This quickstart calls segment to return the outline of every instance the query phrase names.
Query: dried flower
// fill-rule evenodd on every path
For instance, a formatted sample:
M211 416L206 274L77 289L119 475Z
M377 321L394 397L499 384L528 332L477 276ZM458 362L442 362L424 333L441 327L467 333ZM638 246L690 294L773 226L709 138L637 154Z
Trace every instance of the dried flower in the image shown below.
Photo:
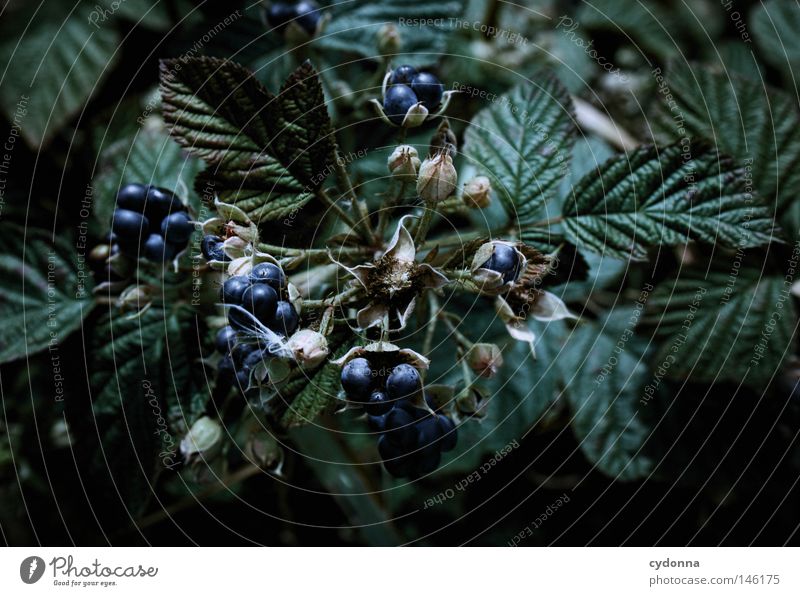
M457 181L457 173L451 157L447 154L439 154L425 160L420 167L417 183L417 192L424 201L436 203L445 200L455 192Z
M491 185L489 179L484 176L476 176L464 185L462 196L462 200L468 207L480 209L488 207L491 202Z
M420 164L417 150L413 147L409 145L399 145L392 153L387 161L387 167L394 178L406 181L412 181L416 179Z

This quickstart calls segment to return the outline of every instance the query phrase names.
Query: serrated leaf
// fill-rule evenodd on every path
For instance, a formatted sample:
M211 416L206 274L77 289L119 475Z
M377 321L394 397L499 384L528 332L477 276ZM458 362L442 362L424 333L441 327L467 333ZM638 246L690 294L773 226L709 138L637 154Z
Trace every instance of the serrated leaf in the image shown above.
M135 134L108 142L101 151L93 183L93 214L101 225L108 226L115 204L117 190L124 184L135 182L154 185L176 191L179 197L187 193L189 204L195 213L200 209L200 200L193 188L193 182L201 167L199 160L189 155L162 129L148 126L139 130Z
M675 67L668 68L665 83L672 96L664 100L654 119L663 138L677 139L683 136L705 139L711 142L722 152L732 156L751 169L753 185L764 202L781 214L796 197L796 190L800 185L800 122L795 101L783 92L765 87L761 80L751 80L739 76L713 72L701 67ZM669 100L675 101L670 108Z
M516 87L477 114L465 133L464 152L480 171L490 177L494 191L502 203L509 217L518 223L523 232L528 225L535 222L543 205L553 194L558 183L568 170L574 138L574 117L571 99L565 88L552 76L544 75L527 84Z
M340 52L374 58L378 58L377 36L382 26L389 24L396 26L400 35L403 55L397 60L418 66L434 64L446 48L448 33L452 28L449 19L463 14L464 1L458 0L447 0L435 3L421 3L416 0L395 0L391 2L376 2L369 0L346 0L332 3L326 10L332 17L322 35L313 42L323 52ZM411 23L415 19L425 19Z
M31 147L44 146L85 106L90 97L100 89L103 80L116 62L119 39L114 27L96 27L90 23L91 9L87 3L57 3L50 2L37 6L33 5L10 16L4 16L3 25L0 29L0 62L5 70L0 87L0 103L7 118L17 127L21 127L22 135Z
M718 382L727 380L745 383L758 388L771 379L792 347L796 317L794 305L782 276L766 274L756 267L745 266L734 269L717 265L706 274L705 269L683 269L677 280L659 286L648 301L648 318L655 328L662 347L654 362L669 362L665 368L667 376L701 382Z
M766 62L785 73L787 81L792 81L800 72L800 41L797 34L800 29L800 5L794 2L783 0L766 0L753 8L749 19L752 29L753 36L763 58Z
M649 375L643 351L636 341L622 341L626 330L615 323L609 324L585 323L571 336L565 348L570 364L565 369L565 395L573 413L571 426L583 453L600 471L619 480L632 480L646 476L652 464L642 448L649 435L649 429L638 410L643 387ZM614 313L614 318L623 318L620 314Z
M240 206L255 223L278 219L304 205L314 196L287 168L270 146L273 137L272 124L274 120L269 107L274 98L245 68L230 61L205 57L161 61L161 88L165 121L171 126L171 134L192 153L203 159L210 166L198 177L197 186L211 185L222 201Z
M0 334L0 363L6 363L46 349L51 344L57 347L67 336L80 327L94 306L91 283L85 276L81 282L78 275L90 276L84 265L80 270L72 258L76 250L65 238L34 229L25 229L5 223L0 228L0 272L4 280L0 287L0 314L4 322Z
M282 160L297 179L316 189L321 186L330 170L331 160L335 146L330 119L327 112L321 83L318 75L310 62L306 61L293 72L284 83L270 111L273 115L272 129L274 134L270 147Z
M327 362L309 379L304 379L303 388L292 400L281 419L281 426L288 429L294 427L301 426L311 423L321 412L334 403L341 388L341 367ZM339 358L346 353L350 346L337 350L331 359ZM287 392L283 391L284 397Z
M679 143L661 149L654 146L642 147L629 154L612 158L602 168L600 174L590 173L576 185L564 206L564 230L579 248L618 258L646 259L648 247L682 244L691 240L733 248L759 246L773 240L773 222L769 212L748 190L745 172L732 161L701 145L692 146L687 156Z

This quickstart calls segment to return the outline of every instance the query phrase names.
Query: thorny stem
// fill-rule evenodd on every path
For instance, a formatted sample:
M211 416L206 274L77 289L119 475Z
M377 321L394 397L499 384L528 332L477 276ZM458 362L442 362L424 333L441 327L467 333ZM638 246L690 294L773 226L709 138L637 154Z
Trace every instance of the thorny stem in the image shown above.
M362 291L362 287L358 286L354 286L330 298L319 300L303 300L303 308L318 309L338 306L347 302L351 299L360 295Z
M358 226L356 222L351 217L343 208L322 189L318 189L317 194L318 198L335 211L342 220L349 225L351 229L356 230Z
M329 248L309 249L304 249L259 243L258 248L259 251L268 253L273 256L294 257L306 257L323 256L327 257L331 251ZM353 255L368 254L369 250L359 247L343 247L336 250L336 254Z
M425 203L425 209L422 217L416 229L414 239L414 243L417 247L423 242L427 235L432 221L435 210L435 203L430 201Z
M423 343L423 354L427 356L431 352L433 340L434 338L439 317L440 306L438 298L434 292L428 292L430 315Z
M379 214L378 229L378 233L382 236L385 230L387 224L390 211L402 202L408 182L404 181L400 184L398 192L384 205Z
M342 158L337 143L334 147L334 166L337 178L344 191L357 213L359 218L358 224L361 224L361 228L364 235L364 239L376 245L380 243L370 223L369 213L365 202L358 199L343 159Z

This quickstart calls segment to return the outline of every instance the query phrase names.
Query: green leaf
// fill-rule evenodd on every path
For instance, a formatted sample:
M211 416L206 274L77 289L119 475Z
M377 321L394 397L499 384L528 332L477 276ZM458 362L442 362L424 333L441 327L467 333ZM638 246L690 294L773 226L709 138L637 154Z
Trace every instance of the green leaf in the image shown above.
M547 199L551 198L559 182L568 170L574 138L574 116L570 95L553 76L545 75L531 83L516 87L477 114L465 133L464 153L490 177L494 189L509 216L518 222L524 233L526 226L535 221Z
M172 23L169 13L169 7L166 3L159 0L97 0L96 8L93 12L92 18L101 28L110 26L109 18L117 19L124 18L140 26L157 31L164 31L170 28ZM185 5L180 8L191 10L191 5Z
M32 3L25 9L4 17L0 32L0 63L5 71L0 88L0 106L8 119L32 147L44 146L84 107L91 96L97 92L116 61L119 42L118 35L113 27L92 25L89 19L91 11L87 3L58 3L48 2L37 6Z
M277 156L271 144L275 119L270 103L275 99L245 68L232 62L214 58L201 57L186 59L166 60L161 62L161 88L165 121L171 126L171 134L193 154L203 159L210 166L197 178L196 187L216 192L222 201L240 206L255 223L279 219L299 209L313 197L313 193L289 172L284 156Z
M569 339L564 349L570 363L565 368L565 395L573 413L571 426L584 454L600 471L619 480L632 480L648 475L652 463L642 448L649 435L649 430L638 410L642 389L649 375L643 350L638 342L631 340L633 328L625 325L632 316L625 308L614 313L605 324L589 323L582 325Z
M309 379L303 379L303 388L292 400L281 419L281 426L286 429L308 424L314 421L317 416L336 401L341 385L341 367L327 362ZM347 346L337 351L332 357L332 359L340 357L351 347ZM287 395L281 395L285 399Z
M280 157L295 177L315 189L320 188L331 168L331 158L335 148L331 123L326 109L322 86L318 75L310 62L306 61L291 74L283 85L280 92L269 108L274 120L271 124L274 135L269 149Z
M579 248L618 258L646 259L648 247L685 243L690 240L733 248L758 246L773 240L773 223L769 211L748 191L746 173L731 160L701 145L694 145L686 155L680 143L663 148L648 146L640 148L629 154L612 158L602 168L600 175L590 173L578 183L564 206L564 229Z
M377 36L382 26L390 24L396 26L400 34L403 55L397 59L402 63L424 66L436 62L447 47L448 34L452 29L449 19L463 14L464 4L463 0L448 0L432 3L421 3L416 0L394 0L390 2L375 2L371 0L349 0L335 3L325 11L332 16L322 35L313 42L323 54L330 52L340 52L350 55L358 55L374 59L378 58Z
M0 272L4 280L0 288L0 313L3 323L0 339L0 363L10 362L48 348L51 344L56 347L81 325L94 306L91 283L86 280L90 275L85 262L80 267L72 260L76 250L63 236L54 236L41 230L27 229L4 223L0 228Z
M592 30L607 30L614 34L622 36L628 41L633 40L637 47L660 56L667 56L674 53L678 42L670 36L680 33L680 29L673 20L668 12L651 0L637 0L629 2L622 2L618 0L586 0L582 3L575 20L584 28Z
M682 270L677 280L660 285L648 301L648 319L656 328L661 347L654 361L661 364L667 376L699 382L718 382L726 380L745 383L757 388L762 387L780 367L786 355L792 348L796 315L793 300L788 294L788 286L782 276L765 273L755 266L732 266L728 263L717 265L707 273L704 268Z
M777 209L779 214L796 198L796 190L800 185L800 117L797 112L796 101L783 92L765 87L760 79L751 80L738 76L712 72L701 67L674 66L668 69L663 88L661 109L656 112L654 120L663 138L678 139L685 136L708 139L718 150L732 156L748 168L755 189L767 205Z
M93 212L99 223L107 226L115 206L117 190L124 184L135 182L150 184L175 191L183 199L188 199L188 204L196 213L200 207L200 199L192 187L194 179L201 167L200 160L188 155L163 129L147 125L132 135L117 139L105 145L101 150L97 168L93 182L94 193Z
M787 81L791 82L800 72L800 41L797 34L800 29L800 5L794 2L782 0L768 0L754 7L750 16L750 22L754 38L762 56L765 61L785 73Z

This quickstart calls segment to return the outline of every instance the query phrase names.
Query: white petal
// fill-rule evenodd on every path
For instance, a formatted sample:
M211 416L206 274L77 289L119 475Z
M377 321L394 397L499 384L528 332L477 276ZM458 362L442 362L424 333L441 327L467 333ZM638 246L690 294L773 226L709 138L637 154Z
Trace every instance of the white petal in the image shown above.
M577 319L578 317L570 312L563 301L552 293L542 291L531 312L532 316L539 321L554 321L569 318Z
M411 263L415 261L416 253L416 249L411 235L405 225L405 219L414 216L406 215L400 219L397 227L384 255L402 262Z

